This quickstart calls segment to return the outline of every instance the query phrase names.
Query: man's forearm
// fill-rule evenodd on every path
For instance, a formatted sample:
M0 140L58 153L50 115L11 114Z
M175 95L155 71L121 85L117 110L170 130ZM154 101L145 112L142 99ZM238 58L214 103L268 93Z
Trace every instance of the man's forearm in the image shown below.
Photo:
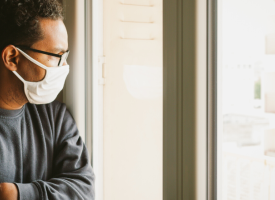
M0 183L0 200L18 200L18 191L16 185L12 183Z

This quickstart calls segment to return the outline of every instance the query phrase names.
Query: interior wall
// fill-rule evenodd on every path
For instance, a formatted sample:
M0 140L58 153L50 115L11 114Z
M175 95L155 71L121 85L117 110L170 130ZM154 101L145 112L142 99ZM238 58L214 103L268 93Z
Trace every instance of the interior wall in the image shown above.
M63 89L58 95L56 99L58 101L63 103ZM63 0L57 0L62 4L63 4Z
M70 54L67 60L70 67L70 72L66 80L65 85L63 91L63 100L75 120L82 138L84 142L86 137L85 130L85 0L63 0L65 18L64 22L67 29L68 35L68 39Z
M58 95L56 99L58 101L62 103L63 103L63 89Z

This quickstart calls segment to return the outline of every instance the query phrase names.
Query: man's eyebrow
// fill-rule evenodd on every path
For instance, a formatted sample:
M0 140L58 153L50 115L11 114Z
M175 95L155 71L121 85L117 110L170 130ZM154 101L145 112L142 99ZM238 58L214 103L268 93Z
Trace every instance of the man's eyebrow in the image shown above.
M64 52L68 51L68 49L60 48L56 47L58 48L54 48L53 51L55 52L59 52L66 53Z

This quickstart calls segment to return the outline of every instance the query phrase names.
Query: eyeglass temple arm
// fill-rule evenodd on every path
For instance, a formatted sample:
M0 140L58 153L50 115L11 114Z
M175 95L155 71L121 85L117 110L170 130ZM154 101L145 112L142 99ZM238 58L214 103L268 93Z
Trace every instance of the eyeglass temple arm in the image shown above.
M23 46L21 46L22 48L36 52L41 53L48 55L57 57L61 58L63 56L61 55L55 54L43 51L38 50ZM18 46L19 48L21 47L19 46Z

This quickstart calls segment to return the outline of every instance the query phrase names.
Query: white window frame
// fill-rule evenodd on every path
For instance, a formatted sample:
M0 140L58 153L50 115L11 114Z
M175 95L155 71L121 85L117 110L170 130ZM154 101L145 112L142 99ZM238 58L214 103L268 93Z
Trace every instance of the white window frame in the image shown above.
M104 168L103 161L103 138L103 88L104 80L102 75L104 62L103 49L103 0L85 0L86 36L85 34L86 42L86 112L86 126L87 144L91 157L91 163L93 167L96 179L95 188L95 194L96 200L104 200L103 166Z
M216 12L217 5L216 0L163 0L163 46L164 68L163 75L164 79L163 126L163 200L177 200L188 199L207 200L218 199L217 184L217 118L217 79L216 34L217 21ZM102 20L103 0L86 0L85 8L86 12L86 89L86 128L87 138L86 142L92 156L92 162L96 176L96 200L103 200L103 119L102 113L103 105L102 88L98 82L101 78L102 56L103 51L102 44L103 27L98 23Z
M71 65L70 72L67 78L63 93L63 102L65 103L72 114L77 124L81 136L84 141L91 156L90 162L93 167L96 179L95 188L96 200L103 200L103 115L103 96L102 73L103 38L103 0L63 0L65 21L64 22L68 31L69 43L69 48L72 50L67 62ZM97 29L97 32L92 31Z

